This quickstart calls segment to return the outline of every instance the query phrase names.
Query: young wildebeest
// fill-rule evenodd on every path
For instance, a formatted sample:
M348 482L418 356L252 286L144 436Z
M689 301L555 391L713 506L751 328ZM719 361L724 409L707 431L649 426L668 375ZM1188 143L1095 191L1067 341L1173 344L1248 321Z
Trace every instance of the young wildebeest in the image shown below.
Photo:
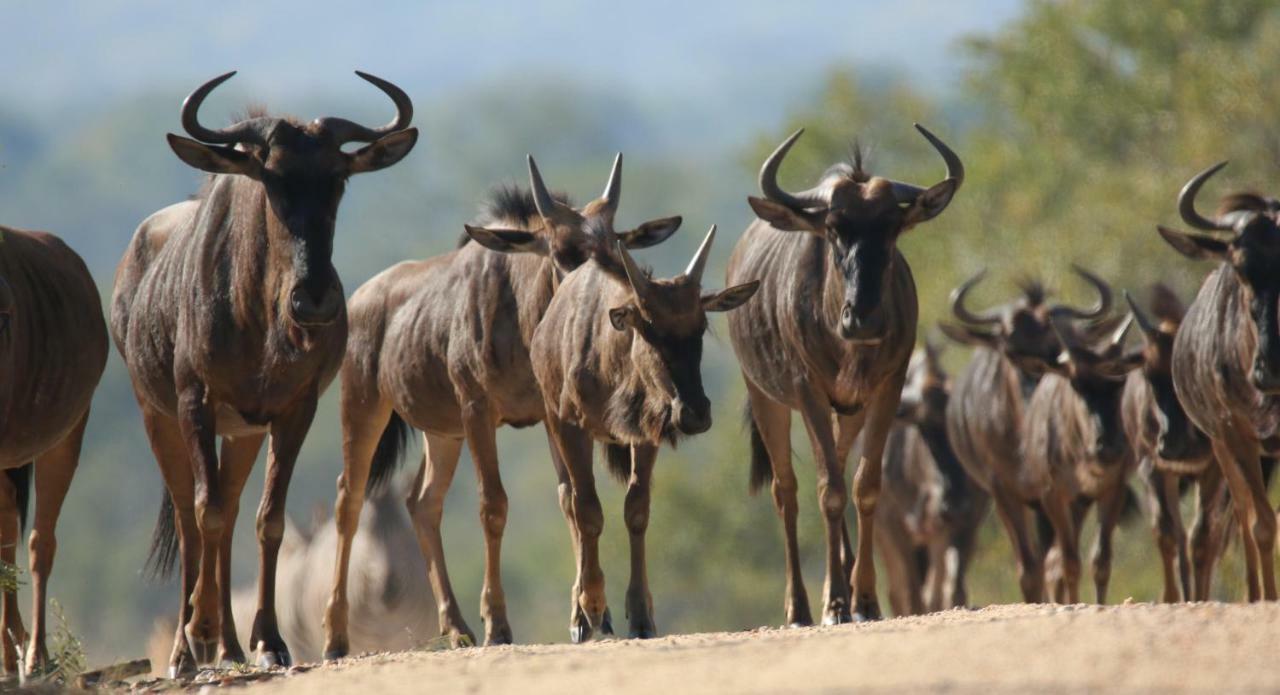
M850 586L852 582L858 618L879 619L881 613L876 595L872 541L884 443L896 412L916 332L917 299L911 270L895 244L901 233L942 213L963 181L963 163L949 148L920 125L915 126L944 158L948 178L928 189L873 176L862 168L861 154L826 171L815 188L794 195L781 189L775 178L784 157L803 131L798 131L781 144L763 164L758 181L765 198L748 198L757 216L734 249L728 268L729 284L762 277L761 299L729 317L730 334L747 386L752 436L752 490L772 479L773 498L784 527L786 570L785 615L789 624L808 625L813 621L801 575L796 532L796 480L791 461L790 434L791 410L800 410L809 434L818 470L818 496L825 522L827 544L822 621L835 624L851 620ZM853 555L843 517L848 498L844 476L846 458L865 423L867 432L853 487L858 519L858 552ZM833 430L833 417L839 417L839 438Z
M408 425L424 430L425 458L408 501L438 605L440 631L457 642L475 637L463 618L449 582L440 533L443 506L464 442L468 443L480 482L480 515L486 542L486 565L481 610L487 644L512 642L500 576L500 547L507 514L507 498L499 476L495 431L502 424L524 427L543 420L543 400L535 382L528 346L561 277L616 240L636 249L660 243L678 229L680 217L661 218L624 233L613 233L613 221L620 198L621 155L617 157L603 195L579 210L549 193L532 158L528 158L531 190L500 189L492 196L480 225L466 227L473 242L433 259L402 263L372 278L351 299L352 332L342 374L342 413L344 433L344 465L335 512L340 538L334 586L326 621L326 659L348 654L346 586L351 538L355 532L367 480L379 480L393 471Z
M0 560L14 565L34 477L36 508L29 546L33 609L32 635L26 646L24 669L35 674L47 666L45 599L56 547L55 525L78 462L92 395L104 370L108 349L107 332L97 288L83 260L54 235L0 227L0 467L6 475L0 476ZM18 653L28 638L17 607L17 593L6 592L0 610L4 670L12 674L17 668Z
M198 109L208 93L235 73L228 73L204 84L187 98L182 109L183 126L197 141L169 134L169 144L183 162L213 174L194 201L163 210L141 224L117 271L112 316L112 335L128 366L152 447L165 479L167 502L162 511L152 555L161 569L172 566L175 541L180 542L182 567L181 617L170 665L175 674L215 659L244 660L230 613L230 550L240 493L266 434L271 434L266 484L256 526L260 549L259 607L251 634L262 664L288 664L291 658L278 630L275 613L275 576L287 490L294 464L314 414L317 399L340 366L346 339L346 316L342 287L331 261L336 211L348 176L392 166L411 151L418 133L409 127L413 106L402 90L378 78L357 72L392 98L398 114L389 125L374 130L340 118L321 118L306 125L286 118L256 116L220 131L199 124ZM341 149L349 142L372 143L350 154ZM219 462L217 437L223 437Z
M1018 566L1020 586L1025 601L1044 601L1043 552L1048 549L1039 547L1028 523L1028 505L1039 506L1039 491L1027 485L1020 449L1025 405L1048 366L1056 361L1063 348L1050 323L1055 318L1097 319L1111 310L1112 294L1104 282L1081 267L1073 270L1098 292L1098 302L1087 311L1062 304L1049 304L1047 289L1034 279L1020 282L1021 296L1011 303L978 314L966 307L966 296L986 273L980 272L957 287L951 294L952 313L963 325L939 325L949 338L975 348L971 359L956 381L947 410L947 431L955 454L971 478L994 499L995 508L1010 539Z
M1057 584L1056 601L1078 603L1078 583L1081 571L1079 536L1084 513L1096 502L1099 508L1099 529L1093 564L1097 603L1105 603L1112 558L1112 534L1128 499L1127 480L1137 466L1133 451L1126 440L1121 414L1121 400L1127 373L1143 364L1141 352L1124 353L1124 338L1134 318L1130 315L1112 334L1097 341L1091 331L1078 332L1064 320L1054 320L1064 350L1039 383L1026 405L1022 449L1027 487L1041 490L1040 504L1054 532L1056 549L1061 559L1061 579Z
M1219 466L1214 462L1207 437L1191 423L1176 394L1171 370L1175 337L1185 312L1181 303L1169 288L1159 283L1152 288L1151 310L1156 322L1126 293L1126 298L1144 337L1142 369L1130 373L1125 386L1122 411L1126 433L1139 464L1139 474L1147 483L1154 509L1153 528L1162 559L1164 578L1163 601L1208 600L1212 572L1225 537L1220 520L1229 506ZM1198 484L1199 505L1188 556L1187 537L1180 510L1180 482L1190 477Z
M1179 193L1179 211L1184 222L1209 234L1188 234L1161 227L1159 232L1170 245L1189 258L1220 261L1201 287L1174 340L1172 372L1177 395L1192 422L1206 434L1230 490L1244 545L1249 601L1277 599L1274 563L1276 516L1269 503L1260 458L1263 452L1274 456L1280 449L1280 299L1280 201L1249 193L1227 196L1213 218L1204 218L1195 208L1195 197L1206 180L1226 165L1224 161L1194 176Z
M546 424L552 444L562 510L569 524L577 561L577 575L571 594L571 639L580 643L608 627L604 576L599 564L598 543L604 521L594 481L592 439L606 444L608 464L617 478L627 481L624 516L630 536L631 573L625 602L631 637L650 637L656 634L652 598L648 589L644 543L649 514L651 480L659 445L704 432L711 426L710 402L703 389L701 377L702 339L707 327L707 312L729 311L745 303L760 286L756 280L704 295L700 285L716 230L713 226L683 274L670 280L655 279L638 267L620 242L614 254L595 253L593 260L566 276L533 335L530 356L546 409Z
M888 436L883 461L883 494L877 509L875 544L887 571L891 607L896 615L916 614L967 605L965 574L975 546L977 531L990 506L990 497L971 481L955 457L946 434L946 410L950 392L950 380L940 362L938 349L930 343L913 353L897 419ZM854 452L860 451L861 439Z

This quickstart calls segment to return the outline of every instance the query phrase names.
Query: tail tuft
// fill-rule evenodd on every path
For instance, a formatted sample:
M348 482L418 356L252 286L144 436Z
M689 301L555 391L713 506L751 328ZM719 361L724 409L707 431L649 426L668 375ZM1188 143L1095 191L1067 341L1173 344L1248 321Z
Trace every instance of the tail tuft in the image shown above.
M611 475L618 481L625 484L629 481L632 471L632 463L631 448L625 445L611 444L604 444L605 464Z
M179 554L179 541L176 527L175 508L167 488L164 492L156 525L153 534L152 542L144 569L144 574L154 581L163 581L172 576L176 567Z
M401 416L393 411L389 421L380 438L372 460L369 476L366 485L366 495L377 491L389 481L397 471L402 461L404 452L406 450L411 429Z
M749 400L745 407L744 417L745 423L750 430L751 450L751 460L749 484L749 490L752 495L756 494L767 485L771 484L773 480L773 471L771 459L753 415Z
M25 533L27 523L34 461L15 468L6 469L5 473L14 488L16 506L19 512L20 528Z

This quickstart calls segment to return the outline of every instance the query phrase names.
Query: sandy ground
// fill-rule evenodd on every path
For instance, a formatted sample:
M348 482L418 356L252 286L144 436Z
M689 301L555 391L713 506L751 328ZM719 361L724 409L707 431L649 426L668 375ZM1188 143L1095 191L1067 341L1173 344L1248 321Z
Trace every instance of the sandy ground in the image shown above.
M250 685L249 693L416 693L426 691L444 693L617 693L758 692L925 689L951 692L1120 690L1131 691L1211 690L1215 692L1280 690L1280 605L1199 604L1174 606L1136 604L1119 606L1003 606L847 626L671 636L647 641L613 640L583 645L538 645L363 656Z

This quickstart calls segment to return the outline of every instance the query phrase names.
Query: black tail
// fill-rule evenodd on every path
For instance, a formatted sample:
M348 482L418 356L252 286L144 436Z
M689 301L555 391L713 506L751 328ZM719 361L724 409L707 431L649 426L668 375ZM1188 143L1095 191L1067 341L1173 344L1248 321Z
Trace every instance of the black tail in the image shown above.
M749 484L749 490L751 494L755 494L773 481L773 469L770 457L753 415L749 400L745 406L744 419L750 431L751 447L751 460Z
M1124 494L1125 496L1119 519L1119 523L1124 525L1143 517L1141 500L1138 495L1131 486L1125 484Z
M410 427L399 414L394 411L379 441L372 460L371 468L366 487L366 494L377 491L391 478L398 469L408 442Z
M625 445L611 444L604 445L606 466L612 476L621 483L627 483L631 477L632 469L632 459L630 447Z
M144 571L153 580L162 581L172 576L179 556L179 543L176 526L174 503L167 489L163 495L161 506Z
M25 532L27 522L33 469L33 461L16 468L5 469L5 473L15 490L15 499L20 518L21 531Z

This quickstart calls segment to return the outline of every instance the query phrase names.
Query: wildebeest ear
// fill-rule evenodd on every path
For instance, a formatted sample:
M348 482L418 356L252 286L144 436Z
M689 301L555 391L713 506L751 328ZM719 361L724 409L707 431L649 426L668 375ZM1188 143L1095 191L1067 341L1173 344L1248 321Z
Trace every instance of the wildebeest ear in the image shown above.
M749 196L748 201L751 207L757 216L777 229L784 231L801 231L816 232L820 231L815 219L806 213L798 212L784 205L768 199Z
M256 179L260 178L260 165L257 159L243 151L228 146L212 146L184 137L167 133L167 138L171 148L182 161L197 169L215 174L241 174Z
M546 255L547 247L543 239L532 233L521 230L491 229L469 225L464 225L464 229L469 236L480 245L492 250L507 253L529 252Z
M620 307L611 308L609 311L610 322L615 329L621 331L627 330L632 325L636 312L636 308L633 304L628 304Z
M938 328L946 337L955 342L966 345L997 349L999 340L996 335L967 327L939 321Z
M942 212L949 204L959 185L958 181L948 178L921 193L907 211L904 226L910 226L930 220Z
M1102 361L1095 366L1095 370L1103 377L1111 379L1123 379L1131 371L1141 366L1144 362L1144 355L1139 351L1132 351L1116 359Z
M394 165L402 159L412 150L418 139L418 130L413 127L385 135L374 142L348 155L349 161L349 174L355 174L376 171Z
M645 222L632 230L618 234L619 238L628 249L642 249L656 245L666 240L679 229L683 218L679 216L674 216Z
M1197 260L1212 259L1222 259L1226 257L1230 249L1230 245L1226 242L1198 235L1184 233L1162 226L1157 226L1157 230L1167 243L1186 257Z
M753 296L759 288L760 280L755 280L750 282L727 288L718 292L704 295L701 299L703 309L708 312L722 312L731 310L740 306Z

